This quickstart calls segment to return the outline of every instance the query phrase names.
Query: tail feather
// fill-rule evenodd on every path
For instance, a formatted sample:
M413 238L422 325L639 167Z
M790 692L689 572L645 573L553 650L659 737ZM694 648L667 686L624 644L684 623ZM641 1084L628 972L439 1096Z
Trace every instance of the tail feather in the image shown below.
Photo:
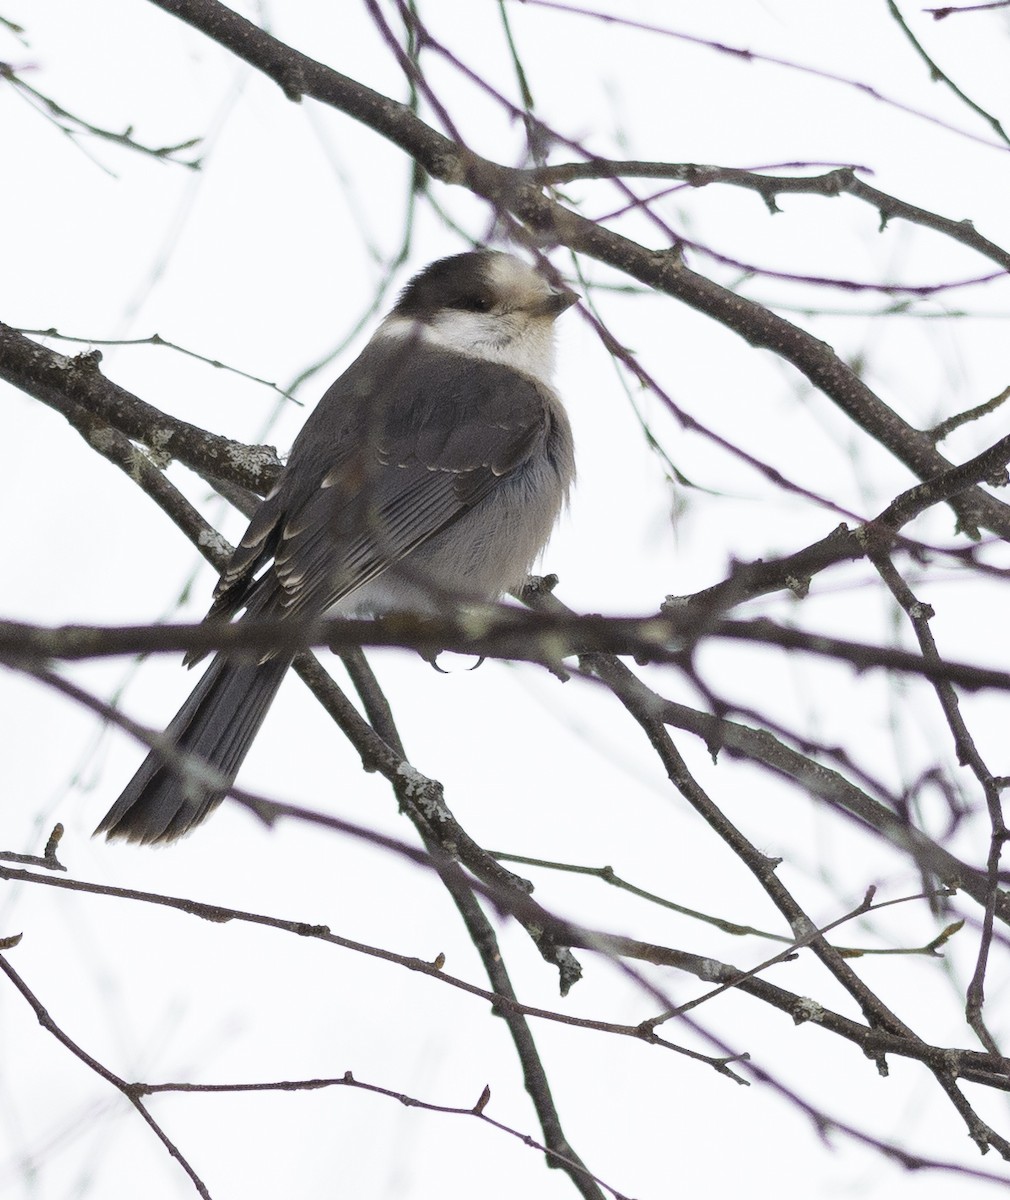
M288 659L271 659L262 663L248 663L216 657L164 733L183 758L170 757L153 748L94 833L147 845L175 840L203 821L218 806L238 771L290 664ZM209 781L203 767L208 765L225 783Z

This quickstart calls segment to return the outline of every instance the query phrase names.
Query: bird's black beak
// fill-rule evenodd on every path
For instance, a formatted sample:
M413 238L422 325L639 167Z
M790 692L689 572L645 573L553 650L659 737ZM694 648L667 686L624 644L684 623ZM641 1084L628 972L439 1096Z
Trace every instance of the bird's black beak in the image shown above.
M555 289L549 295L537 303L532 315L556 318L580 299L579 294L568 289Z

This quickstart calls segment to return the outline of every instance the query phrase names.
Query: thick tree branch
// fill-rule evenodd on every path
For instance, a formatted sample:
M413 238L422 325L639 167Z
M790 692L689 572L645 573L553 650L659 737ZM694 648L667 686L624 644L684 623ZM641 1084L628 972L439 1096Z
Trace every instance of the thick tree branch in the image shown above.
M0 378L71 419L81 408L132 439L147 446L156 462L179 461L211 479L219 475L259 493L268 490L281 466L274 449L266 447L250 447L171 417L106 378L99 369L101 355L97 352L71 358L44 347L0 322Z
M428 655L442 651L542 664L556 664L568 656L600 652L633 657L640 661L686 666L695 648L705 639L717 638L797 651L850 664L860 672L873 668L955 683L968 690L1010 690L1010 670L936 659L918 653L795 629L761 618L752 620L710 619L689 609L641 618L525 613L503 606L432 617L406 613L368 620L344 618L243 620L229 624L213 622L193 625L44 627L16 621L0 621L0 659L16 666L57 659L67 660L164 652L197 652L223 651L238 656L325 647L339 651L366 646L412 649Z

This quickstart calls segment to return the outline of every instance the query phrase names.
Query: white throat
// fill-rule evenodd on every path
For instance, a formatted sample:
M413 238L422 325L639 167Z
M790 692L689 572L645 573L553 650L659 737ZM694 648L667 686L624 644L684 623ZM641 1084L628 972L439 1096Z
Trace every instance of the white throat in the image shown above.
M428 323L392 314L383 321L374 338L416 338L430 345L438 345L475 358L498 363L531 376L551 387L554 365L554 343L553 320L544 318L533 318L522 312L500 315L466 312L454 309L440 312Z

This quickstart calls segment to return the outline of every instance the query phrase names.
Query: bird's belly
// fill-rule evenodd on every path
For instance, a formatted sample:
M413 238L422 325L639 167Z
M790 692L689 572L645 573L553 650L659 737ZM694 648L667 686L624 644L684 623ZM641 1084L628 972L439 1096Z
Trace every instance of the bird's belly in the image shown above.
M490 495L375 578L341 600L330 612L339 615L357 615L399 611L438 613L451 604L494 600L522 584L557 520L567 489L554 465L545 457L502 480Z

